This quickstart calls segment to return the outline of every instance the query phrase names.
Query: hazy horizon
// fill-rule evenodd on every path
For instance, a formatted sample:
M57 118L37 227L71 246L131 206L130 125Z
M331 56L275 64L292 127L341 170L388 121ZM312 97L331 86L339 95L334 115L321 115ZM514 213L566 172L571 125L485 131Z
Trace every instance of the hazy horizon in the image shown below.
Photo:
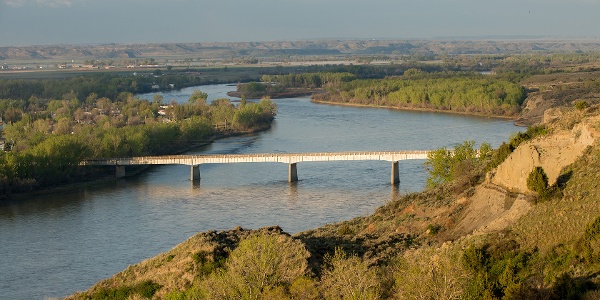
M260 0L250 1L230 0L208 1L174 0L168 1L152 0L0 0L0 46L107 44L184 43L219 42L248 42L347 39L410 39L471 38L494 37L500 39L507 37L592 38L599 38L600 18L595 17L600 8L600 0L511 0L500 2L469 0L433 0L427 1L375 0L371 1L349 0L318 1L314 0Z

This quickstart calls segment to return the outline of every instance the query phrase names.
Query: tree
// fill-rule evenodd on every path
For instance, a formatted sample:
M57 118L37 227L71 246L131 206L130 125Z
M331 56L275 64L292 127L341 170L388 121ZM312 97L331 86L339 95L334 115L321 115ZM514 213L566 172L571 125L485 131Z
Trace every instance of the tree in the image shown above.
M189 103L193 104L197 104L202 105L206 104L206 101L208 97L208 94L203 92L199 90L195 90L190 97L188 101Z
M434 187L469 173L478 161L477 156L477 151L473 148L475 141L466 141L455 147L453 151L450 151L445 148L435 150L428 153L428 159L425 164L429 171L429 176L427 179L427 187ZM487 157L489 150L489 144L484 143L481 148L480 153L484 153Z
M164 97L160 94L155 94L153 97L153 104L160 105L158 106L162 105Z
M434 187L451 180L451 176L452 160L452 153L445 148L441 148L428 153L428 159L425 163L429 171L429 176L426 181L427 187Z
M545 172L541 166L536 166L529 175L527 179L527 187L532 191L538 193L538 195L544 195L548 190L548 178Z

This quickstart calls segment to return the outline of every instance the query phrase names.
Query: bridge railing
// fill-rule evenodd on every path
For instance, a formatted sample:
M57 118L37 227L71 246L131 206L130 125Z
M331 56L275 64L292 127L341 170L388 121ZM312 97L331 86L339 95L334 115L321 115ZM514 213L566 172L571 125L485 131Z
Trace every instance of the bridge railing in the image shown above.
M266 153L244 154L217 154L183 155L150 156L119 158L92 159L84 160L79 164L83 166L90 165L96 165L115 166L117 177L121 177L125 176L125 166L130 165L161 165L172 164L191 165L190 180L200 180L200 165L210 163L240 163L249 162L253 163L262 162L268 162L285 163L289 164L288 181L292 182L298 180L296 164L300 162L349 161L367 160L392 161L391 183L395 184L399 182L398 161L402 160L417 159L426 159L431 151L423 150L410 150L408 151L370 151L326 152L304 153Z
M395 160L389 157L399 156L425 156L431 151L425 150L408 150L406 151L359 151L337 152L292 153L266 153L244 154L211 154L189 155L175 155L149 156L114 158L110 158L88 159L81 162L80 165L115 165L124 164L128 165L135 164L191 164L208 163L207 160L221 160L263 158L268 158L274 162L292 162L290 161L279 161L278 158L295 158L299 162L306 160L302 158L315 157L331 158L331 160L336 160L340 157L351 157L355 160ZM223 163L248 162L262 162L260 161L247 160L249 161L223 161Z

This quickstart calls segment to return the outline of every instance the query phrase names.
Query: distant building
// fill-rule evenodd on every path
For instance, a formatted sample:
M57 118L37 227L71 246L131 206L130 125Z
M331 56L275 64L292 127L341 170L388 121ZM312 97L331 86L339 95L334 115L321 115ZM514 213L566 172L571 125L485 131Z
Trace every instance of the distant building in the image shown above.
M152 89L156 89L154 90L160 89L160 86L156 84L154 85L152 85Z

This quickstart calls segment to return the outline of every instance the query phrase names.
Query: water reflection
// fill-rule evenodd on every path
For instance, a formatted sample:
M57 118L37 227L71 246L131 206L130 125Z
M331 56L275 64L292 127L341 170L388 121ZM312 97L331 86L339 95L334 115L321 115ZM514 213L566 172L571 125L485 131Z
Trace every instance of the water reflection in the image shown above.
M298 189L299 184L296 180L296 182L290 182L288 183L289 187L288 198L291 202L297 202L299 198L299 194Z

